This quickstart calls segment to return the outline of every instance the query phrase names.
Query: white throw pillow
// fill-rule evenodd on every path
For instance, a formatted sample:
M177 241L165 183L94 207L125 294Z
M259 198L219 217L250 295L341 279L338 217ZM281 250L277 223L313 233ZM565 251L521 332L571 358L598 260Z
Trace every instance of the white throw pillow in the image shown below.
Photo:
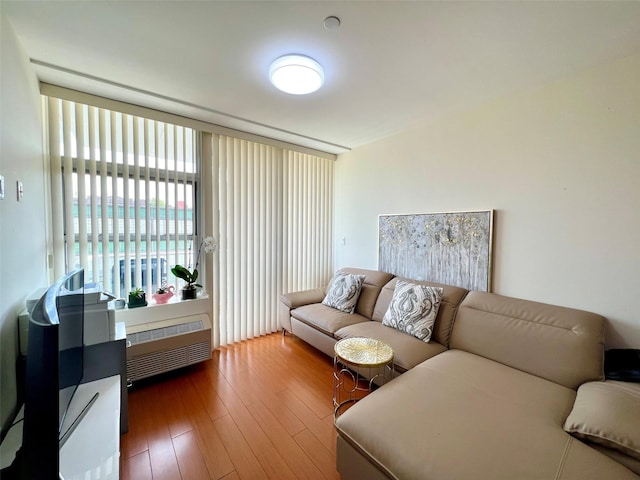
M324 299L322 303L330 307L337 309L346 313L353 313L355 308L366 276L338 272L331 281Z
M409 283L398 279L388 309L383 318L382 324L400 330L426 342L430 341L443 293L443 288Z

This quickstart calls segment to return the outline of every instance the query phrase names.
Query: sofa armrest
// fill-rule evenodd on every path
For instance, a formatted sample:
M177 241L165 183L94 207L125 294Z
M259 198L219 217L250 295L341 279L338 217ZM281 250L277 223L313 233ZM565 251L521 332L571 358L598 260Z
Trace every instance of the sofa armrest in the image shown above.
M280 300L280 320L282 328L287 331L292 332L290 311L301 306L322 302L325 296L325 288L316 288L314 289L306 290L297 292L293 292L281 295Z
M314 289L288 293L281 296L281 302L285 304L290 309L294 309L306 305L317 303L321 303L325 296L326 295L325 288L316 288Z

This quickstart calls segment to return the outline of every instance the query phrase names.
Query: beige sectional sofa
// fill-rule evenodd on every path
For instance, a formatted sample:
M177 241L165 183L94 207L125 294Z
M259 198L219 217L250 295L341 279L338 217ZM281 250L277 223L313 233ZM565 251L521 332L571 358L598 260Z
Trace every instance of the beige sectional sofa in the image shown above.
M325 289L321 288L282 295L281 302L283 329L294 334L330 356L334 354L333 348L338 339L356 337L364 337L375 338L386 342L393 348L395 369L399 373L406 371L427 359L447 350L454 318L460 303L468 291L462 288L426 282L415 282L429 285L442 287L444 292L431 342L427 343L391 328L382 325L382 319L391 300L397 279L389 273L353 268L343 268L342 272L365 275L365 281L354 313L350 314L336 310L321 303L325 296Z
M282 295L284 329L333 357L333 345L341 338L360 336L382 339L393 348L395 369L402 374L351 407L337 419L337 466L343 480L409 479L535 479L640 479L640 449L634 427L640 419L640 385L603 382L603 346L604 318L593 313L441 285L444 294L430 343L381 324L398 279L384 272L345 268L344 272L365 275L365 282L354 313L343 313L322 304L324 288ZM608 432L609 425L590 425L589 408L610 410L622 432ZM611 405L597 396L615 386L623 395L613 395Z

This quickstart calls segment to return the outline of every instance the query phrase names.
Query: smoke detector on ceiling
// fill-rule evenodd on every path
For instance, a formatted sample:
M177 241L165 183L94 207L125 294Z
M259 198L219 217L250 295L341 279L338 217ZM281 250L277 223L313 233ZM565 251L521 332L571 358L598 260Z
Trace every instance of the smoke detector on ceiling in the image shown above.
M341 23L340 19L338 17L334 16L330 16L326 17L323 23L324 24L324 28L328 30L334 30L338 29Z

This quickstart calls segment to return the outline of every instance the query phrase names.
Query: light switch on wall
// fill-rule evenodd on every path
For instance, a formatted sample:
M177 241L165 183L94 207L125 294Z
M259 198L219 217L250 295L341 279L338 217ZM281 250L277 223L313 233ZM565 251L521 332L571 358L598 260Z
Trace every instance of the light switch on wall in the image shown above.
M21 181L17 181L16 183L17 187L17 200L18 202L21 201L24 196L24 189L23 184Z
M0 175L0 200L4 199L5 193L5 180L4 176Z

